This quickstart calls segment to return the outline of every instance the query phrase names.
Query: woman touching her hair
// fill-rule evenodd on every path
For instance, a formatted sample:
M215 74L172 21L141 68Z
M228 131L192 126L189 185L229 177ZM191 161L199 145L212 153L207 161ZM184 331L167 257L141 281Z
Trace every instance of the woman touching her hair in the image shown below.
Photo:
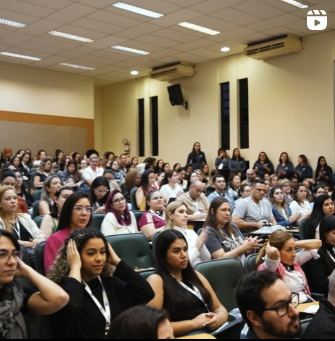
M61 286L70 296L70 303L51 319L54 339L104 339L108 333L111 322L124 311L135 306L147 303L154 298L154 294L149 284L137 273L118 257L101 232L95 229L87 229L73 232L62 246L52 269L49 274L50 279Z

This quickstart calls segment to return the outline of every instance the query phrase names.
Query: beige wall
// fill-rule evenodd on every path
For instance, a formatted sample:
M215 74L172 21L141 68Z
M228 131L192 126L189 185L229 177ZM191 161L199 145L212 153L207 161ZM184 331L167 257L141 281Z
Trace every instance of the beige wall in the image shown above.
M101 150L113 149L117 154L123 151L122 139L127 138L131 143L131 155L138 155L138 126L137 99L146 98L146 156L151 155L150 127L150 111L149 102L151 96L159 96L159 131L160 153L159 157L171 163L179 162L184 163L195 141L200 141L212 168L220 142L220 83L229 81L231 94L231 148L239 147L238 88L238 79L249 78L250 138L250 149L242 151L243 156L254 163L260 151L266 151L276 166L280 153L285 150L289 153L295 164L299 154L306 153L314 169L318 156L323 155L327 158L331 166L335 168L334 133L334 56L335 31L304 38L304 49L301 53L265 61L256 61L241 55L229 57L198 65L196 76L179 81L190 106L188 112L182 107L172 107L169 102L167 87L170 83L154 81L147 78L129 81L102 89L101 100L101 118L102 132Z
M60 72L56 72L11 64L0 63L0 110L7 111L59 116L92 119L94 118L94 79Z

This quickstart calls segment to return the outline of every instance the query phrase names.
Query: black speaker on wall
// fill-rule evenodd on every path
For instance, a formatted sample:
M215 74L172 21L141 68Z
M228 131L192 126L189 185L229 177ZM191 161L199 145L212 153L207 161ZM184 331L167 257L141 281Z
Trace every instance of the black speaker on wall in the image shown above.
M184 99L180 83L175 85L169 86L168 89L170 101L172 106L183 106L187 109L188 108L188 104Z

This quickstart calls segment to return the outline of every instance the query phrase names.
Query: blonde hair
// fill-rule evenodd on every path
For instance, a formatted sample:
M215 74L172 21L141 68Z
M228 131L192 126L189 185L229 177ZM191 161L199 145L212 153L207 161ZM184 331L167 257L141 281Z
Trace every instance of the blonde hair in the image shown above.
M282 250L285 245L289 240L293 239L293 237L289 232L280 230L271 234L268 241L261 250L256 262L257 263L257 267L260 265L264 262L263 258L265 258L267 245L270 244L272 248L273 247L274 247L280 251L282 251Z
M279 181L279 178L277 174L272 174L274 175L271 175L269 179L270 183L270 185L272 185L272 181L274 178L278 178Z
M0 217L4 223L7 231L13 233L13 229L11 224L4 213L1 207L0 209ZM4 186L0 188L0 202L2 201L4 197L6 192L11 190L14 191L15 194L16 192L13 186ZM16 212L16 219L19 217L18 212Z
M180 202L176 201L169 204L166 209L166 224L165 229L173 229L174 225L173 223L173 219L169 216L169 213L174 214L177 209L182 206L185 206L188 211L188 208L186 204L182 202Z

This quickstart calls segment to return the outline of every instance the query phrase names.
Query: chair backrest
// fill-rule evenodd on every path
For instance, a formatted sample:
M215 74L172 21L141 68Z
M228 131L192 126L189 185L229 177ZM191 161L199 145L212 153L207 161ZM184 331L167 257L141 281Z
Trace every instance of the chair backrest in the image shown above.
M257 271L257 266L256 261L259 255L260 254L254 254L250 255L246 258L244 266L246 273L251 273L249 272Z
M22 245L20 245L20 249L23 254L23 259L22 259L23 261L26 265L30 266L30 259L29 254L26 248Z
M47 242L41 242L37 247L35 251L35 255L36 271L40 274L44 276L46 276L44 262L44 251L46 243Z
M130 193L131 202L132 206L132 210L134 211L138 211L139 210L139 206L138 208L136 201L136 196L137 188L133 188Z
M238 308L236 301L235 296L236 291L239 280L243 277L244 273L244 268L240 261L234 258L225 258L227 259L222 259L205 262L198 264L195 269L198 271L208 280L222 305L229 311Z
M307 229L308 225L308 220L302 220L299 225L299 229L300 235L301 240L305 240L306 238Z
M147 237L140 233L130 234L109 236L106 238L118 256L130 266L134 269L144 269L153 268L154 265L149 243Z
M138 224L142 216L145 212L139 211L133 211L133 213L136 219L137 223Z
M314 318L308 318L310 319L302 320L301 322L301 326L302 330L300 335L299 338L300 339L304 339L304 337L308 328L309 325L313 319Z
M143 279L147 280L151 275L155 274L156 270L152 269L154 270L148 270L140 271L139 273L142 277Z
M90 225L87 227L91 228L95 228L101 231L102 224L105 218L106 214L104 213L96 213L92 215L92 219Z
M40 216L35 217L34 221L38 227L39 228L40 228L43 220L44 216L38 215Z
M39 210L39 208L40 200L36 201L35 201L33 205L33 210L32 219L34 219L40 215Z
M38 190L38 189L34 191L32 196L33 198L33 202L41 200L41 198L42 190Z

